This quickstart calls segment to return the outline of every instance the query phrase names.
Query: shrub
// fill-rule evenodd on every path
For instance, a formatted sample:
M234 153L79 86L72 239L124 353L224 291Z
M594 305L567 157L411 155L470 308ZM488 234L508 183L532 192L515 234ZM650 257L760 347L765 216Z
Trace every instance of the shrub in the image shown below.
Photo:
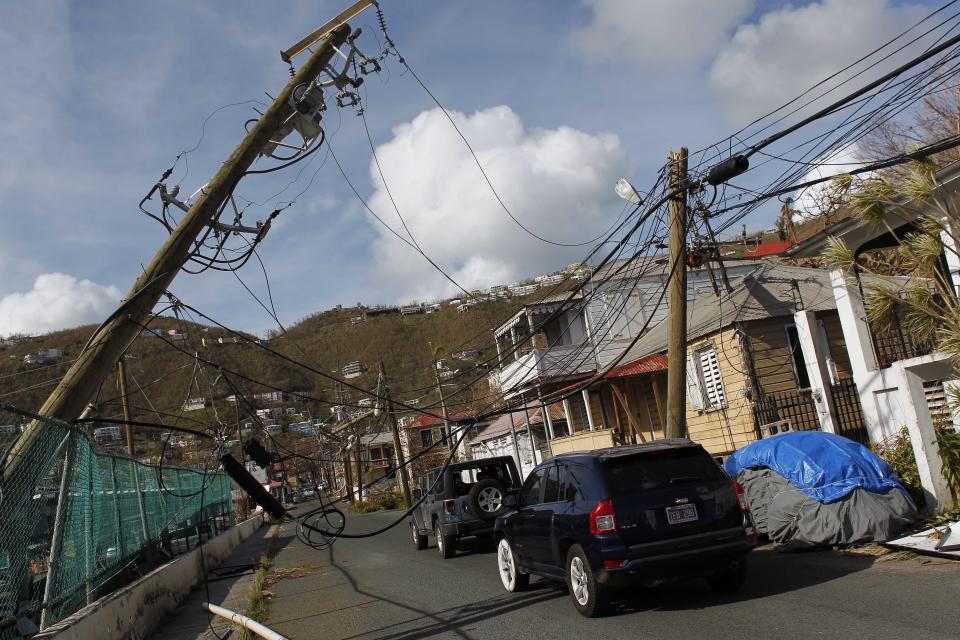
M922 488L919 473L910 438L907 430L904 426L899 433L871 446L872 451L890 465L896 474L900 482L912 497L919 509L926 503Z
M365 501L354 503L353 510L358 513L366 513L385 510L403 508L404 502L402 494L396 491L381 491L371 494Z

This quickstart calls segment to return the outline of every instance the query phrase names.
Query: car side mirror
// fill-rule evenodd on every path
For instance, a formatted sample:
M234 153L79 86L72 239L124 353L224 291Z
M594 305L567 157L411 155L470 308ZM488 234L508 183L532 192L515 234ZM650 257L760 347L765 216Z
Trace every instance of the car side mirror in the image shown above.
M413 495L414 499L418 500L422 498L423 494L422 490L419 488L415 488L413 491Z
M515 494L508 494L503 497L502 503L506 506L513 508L517 507L519 503L518 496Z

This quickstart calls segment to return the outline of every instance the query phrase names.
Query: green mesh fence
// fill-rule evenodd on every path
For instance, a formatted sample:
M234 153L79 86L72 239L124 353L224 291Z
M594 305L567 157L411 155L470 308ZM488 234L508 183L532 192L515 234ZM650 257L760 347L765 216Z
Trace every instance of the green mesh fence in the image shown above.
M124 457L96 454L87 436L62 424L44 423L33 440L21 435L20 442L0 439L0 451L4 451L0 483L0 640L19 638L51 625L154 567L157 563L196 547L199 542L233 524L230 478L222 474L167 466L146 465Z

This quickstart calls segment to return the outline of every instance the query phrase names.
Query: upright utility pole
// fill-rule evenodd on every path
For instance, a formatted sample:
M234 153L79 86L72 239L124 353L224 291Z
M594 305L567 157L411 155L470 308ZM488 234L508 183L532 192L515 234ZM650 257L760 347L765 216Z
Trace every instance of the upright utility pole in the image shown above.
M385 368L382 361L379 362L379 371L384 384L387 401L388 420L390 425L398 468L399 473L399 477L406 506L409 508L413 504L406 464L401 442L399 428L397 421L395 407L389 385L386 382Z
M454 440L451 436L450 428L449 417L441 380L439 373L439 369L438 362L435 357L434 362L434 370L442 409L445 432L447 440L448 448L452 449Z
M668 338L667 404L665 434L669 438L685 437L686 432L686 406L685 402L687 365L686 361L687 305L686 241L688 217L687 206L687 149L682 147L678 153L670 152L670 189L674 194L669 203L669 295L668 300L670 316Z
M343 45L351 29L345 24L330 33L281 91L209 182L126 295L118 308L104 323L87 349L81 354L38 412L42 415L68 421L74 420L91 400L109 371L115 366L124 350L138 336L156 304L190 256L196 238L214 219L245 173L292 113L291 96L296 86L313 81L326 67L338 48ZM12 502L8 491L28 460L35 466L35 473L43 475L55 462L52 457L60 439L44 437L45 423L35 420L28 426L12 448L3 472L4 505ZM6 521L7 510L0 508L0 520ZM32 482L20 482L20 486L33 487Z
M132 426L130 423L129 403L127 391L127 380L125 364L125 356L121 355L117 363L117 371L119 391L121 397L122 411L124 422L124 427L127 450L128 454L132 457L135 453L135 447Z

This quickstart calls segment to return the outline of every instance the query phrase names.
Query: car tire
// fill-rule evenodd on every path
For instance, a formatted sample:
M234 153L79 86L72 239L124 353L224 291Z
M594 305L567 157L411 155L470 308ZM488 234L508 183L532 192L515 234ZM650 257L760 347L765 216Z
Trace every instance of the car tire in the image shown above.
M453 558L456 552L456 536L443 535L441 531L441 526L438 521L435 525L435 532L437 543L437 549L443 559L448 559Z
M412 520L410 525L413 539L416 549L419 551L426 549L428 545L428 537L420 532L416 525L415 521Z
M503 585L506 591L511 592L517 592L525 590L528 586L530 576L519 568L516 557L511 546L505 537L500 539L496 550L499 574Z
M747 562L745 557L744 557L722 570L712 575L707 577L707 581L714 590L720 592L733 592L739 589L745 583L747 572Z
M470 511L477 518L491 522L508 511L508 507L503 503L508 492L503 482L495 479L486 479L475 483L471 488L467 497L467 504Z
M607 588L599 583L581 546L573 545L568 552L566 562L566 580L572 602L579 613L585 617L591 618L601 616L607 611L609 604L609 594Z

